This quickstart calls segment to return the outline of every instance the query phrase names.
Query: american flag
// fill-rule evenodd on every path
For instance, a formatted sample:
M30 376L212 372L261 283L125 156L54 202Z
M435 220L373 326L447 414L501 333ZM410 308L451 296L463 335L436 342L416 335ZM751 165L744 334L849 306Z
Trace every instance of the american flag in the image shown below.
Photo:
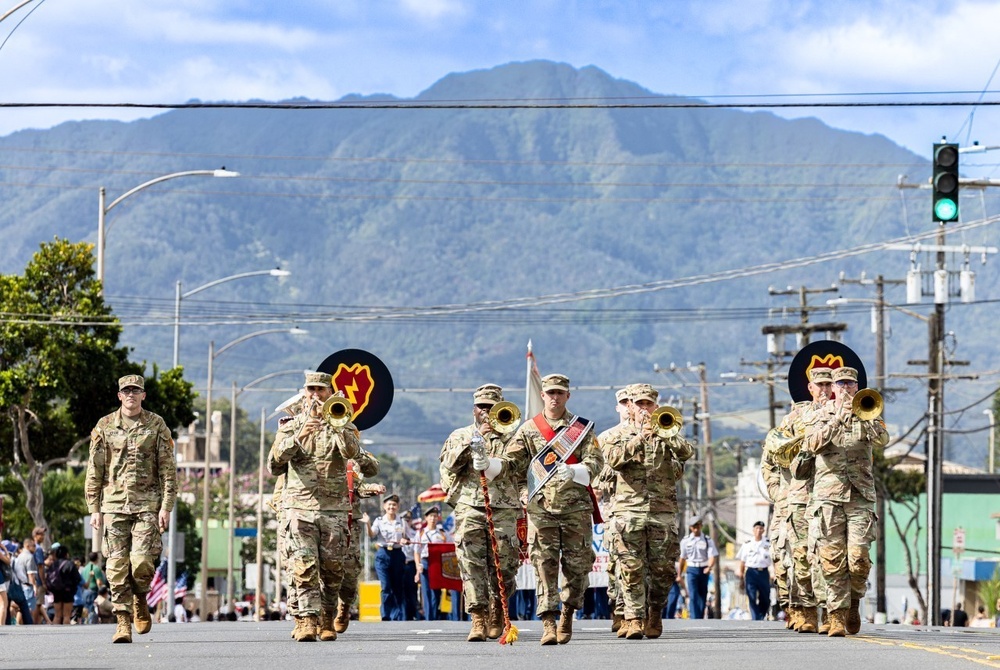
M150 585L150 589L147 595L147 603L150 608L155 608L161 600L167 596L168 588L166 579L167 565L167 561L162 561L155 573L152 581Z
M186 571L175 581L175 599L183 598L186 595L188 588L187 584L188 580L188 574Z

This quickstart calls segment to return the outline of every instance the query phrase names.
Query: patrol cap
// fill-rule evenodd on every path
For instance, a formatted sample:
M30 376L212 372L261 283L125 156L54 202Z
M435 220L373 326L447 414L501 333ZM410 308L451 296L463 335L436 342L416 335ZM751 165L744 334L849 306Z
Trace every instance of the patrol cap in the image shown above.
M858 371L854 367L844 367L836 368L833 372L832 377L834 382L847 380L852 381L858 381Z
M307 387L314 386L325 387L332 388L332 376L328 373L308 370L304 372L305 380L305 386Z
M383 497L382 502L383 505L388 502L395 502L398 504L400 500L398 495L394 493L388 495Z
M764 522L759 520L753 524L753 527L759 527L764 528L765 526Z
M144 378L139 375L125 375L118 380L119 391L120 391L128 387L135 387L144 390Z
M542 385L542 392L546 391L558 389L560 390L569 391L569 378L564 375L555 373L547 375L541 379Z
M630 395L629 386L624 388L620 389L615 393L616 401L620 403L624 400L630 400Z
M502 388L495 384L485 384L477 388L473 393L474 404L488 404L492 406L503 400Z
M646 400L657 402L659 393L649 384L641 383L632 385L631 397L633 401Z
M821 367L814 367L809 372L809 381L814 383L827 382L833 382L833 371L831 368Z

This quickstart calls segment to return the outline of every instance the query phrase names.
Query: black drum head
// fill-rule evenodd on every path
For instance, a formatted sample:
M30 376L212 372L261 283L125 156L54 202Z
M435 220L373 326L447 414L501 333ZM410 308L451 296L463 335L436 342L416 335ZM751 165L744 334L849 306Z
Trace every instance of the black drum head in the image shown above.
M796 354L790 365L788 373L788 389L794 402L810 401L812 397L808 389L808 374L815 367L827 367L833 369L841 367L852 367L858 369L858 389L867 388L867 378L864 365L859 356L845 344L831 340L822 340L809 343Z
M361 431L373 427L386 416L392 404L394 396L394 386L390 372L383 362L372 353L358 349L344 349L331 354L317 367L317 371L331 374L334 391L341 391L352 404L354 411L353 424Z

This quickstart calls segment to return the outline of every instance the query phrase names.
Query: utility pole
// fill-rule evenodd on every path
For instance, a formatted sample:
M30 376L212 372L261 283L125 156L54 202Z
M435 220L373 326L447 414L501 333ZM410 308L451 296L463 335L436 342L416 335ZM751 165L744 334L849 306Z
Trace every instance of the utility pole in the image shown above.
M714 455L711 444L711 420L709 406L706 364L702 362L688 369L697 370L699 377L700 398L702 425L702 443L704 447L706 484L711 523L709 529L711 538L717 548L719 547L719 537L716 506L716 497L714 463ZM712 618L721 619L721 560L716 560L714 567L714 576L716 587L716 595L711 614Z

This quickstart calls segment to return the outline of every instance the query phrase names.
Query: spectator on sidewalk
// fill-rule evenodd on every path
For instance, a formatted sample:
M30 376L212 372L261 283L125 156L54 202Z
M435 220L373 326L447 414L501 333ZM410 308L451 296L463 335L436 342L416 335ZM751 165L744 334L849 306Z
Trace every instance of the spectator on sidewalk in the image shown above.
M52 594L55 613L53 623L60 625L70 625L74 603L74 598L81 580L81 575L75 563L70 559L68 549L57 542L52 545L50 566L46 572L47 585L48 591Z
M14 562L14 574L16 579L21 586L26 608L21 611L27 623L31 623L31 621L39 610L37 595L40 588L38 576L39 572L35 557L35 551L36 545L34 540L30 537L24 539L21 549Z
M99 563L99 553L91 552L88 556L88 562L81 570L81 575L84 592L84 599L85 617L88 623L96 623L98 617L94 604L99 592L100 587L108 585L106 576Z

